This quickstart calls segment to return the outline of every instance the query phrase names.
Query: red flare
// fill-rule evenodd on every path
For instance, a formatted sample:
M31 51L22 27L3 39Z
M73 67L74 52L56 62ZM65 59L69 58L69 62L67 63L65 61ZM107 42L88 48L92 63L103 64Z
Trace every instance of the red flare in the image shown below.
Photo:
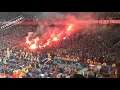
M26 42L27 44L31 44L31 42L30 42L28 37L26 37Z
M31 50L34 50L38 47L34 44L32 44L30 47Z
M58 41L58 39L59 38L55 37L54 36L53 41Z
M73 26L74 25L70 24L67 29L69 31L71 31Z
M64 41L66 38L67 37L63 37Z

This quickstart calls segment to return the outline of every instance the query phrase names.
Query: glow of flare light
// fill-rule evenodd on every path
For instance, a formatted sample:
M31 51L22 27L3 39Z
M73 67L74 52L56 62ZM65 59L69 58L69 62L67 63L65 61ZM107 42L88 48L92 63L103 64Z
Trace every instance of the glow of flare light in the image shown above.
M69 25L67 30L70 31L72 30L73 25L71 24Z
M57 37L53 37L53 41L58 41L58 38Z
M32 44L31 46L30 44L30 49L33 50L37 49L37 48L36 44Z

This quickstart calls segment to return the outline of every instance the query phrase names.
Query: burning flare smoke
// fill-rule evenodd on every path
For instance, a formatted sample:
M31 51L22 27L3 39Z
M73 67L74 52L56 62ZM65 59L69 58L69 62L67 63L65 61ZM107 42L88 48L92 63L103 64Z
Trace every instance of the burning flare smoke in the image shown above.
M78 13L77 17L74 15L65 14L57 13L50 13L44 12L46 13L43 13L41 17L40 18L40 19L43 24L40 23L40 24L37 29L37 31L33 33L31 32L29 32L27 37L26 38L26 44L29 49L35 49L40 48L38 49L44 48L50 45L52 45L56 42L58 42L67 38L68 38L74 33L78 30L80 30L85 27L91 25L89 24L91 23L87 22L83 24L78 21L81 20L90 20L94 19L90 17L92 17L92 15L90 12L89 15L85 13L79 14ZM32 39L29 38L33 37L32 38ZM43 17L44 15L44 19Z

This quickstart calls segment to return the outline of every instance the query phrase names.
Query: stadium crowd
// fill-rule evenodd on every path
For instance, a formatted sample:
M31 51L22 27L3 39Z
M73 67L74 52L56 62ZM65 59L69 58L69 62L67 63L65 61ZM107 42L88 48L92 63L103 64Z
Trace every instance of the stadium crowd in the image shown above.
M82 63L81 61L70 61L70 59L57 58L52 55L48 54L48 56L44 56L44 60L42 53L31 53L24 51L12 50L12 51L10 50L9 58L8 59L8 55L6 50L2 52L1 53L0 64L0 68L1 74L4 74L4 77L7 78L72 78L76 77L76 75L81 78L117 78L117 67L115 63L113 63L110 65L107 64L107 62L102 63L102 62L90 59L87 59L86 62Z
M0 77L5 78L119 78L119 73L120 57L119 52L120 54L120 48L118 40L120 37L119 27L115 25L93 25L83 29L85 30L79 30L81 31L77 32L70 37L63 40L56 46L56 45L51 48L38 51L32 52L26 49L21 45L24 40L23 38L31 31L33 32L36 30L37 26L27 25L28 26L21 25L17 25L2 33L0 33ZM118 19L119 17L114 16L111 18L116 18Z

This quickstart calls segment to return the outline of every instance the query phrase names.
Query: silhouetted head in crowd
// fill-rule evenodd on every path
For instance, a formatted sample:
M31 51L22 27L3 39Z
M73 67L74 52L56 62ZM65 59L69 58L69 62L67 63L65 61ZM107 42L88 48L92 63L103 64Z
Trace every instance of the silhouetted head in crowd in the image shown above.
M82 75L78 74L74 74L73 77L74 78L86 78Z

